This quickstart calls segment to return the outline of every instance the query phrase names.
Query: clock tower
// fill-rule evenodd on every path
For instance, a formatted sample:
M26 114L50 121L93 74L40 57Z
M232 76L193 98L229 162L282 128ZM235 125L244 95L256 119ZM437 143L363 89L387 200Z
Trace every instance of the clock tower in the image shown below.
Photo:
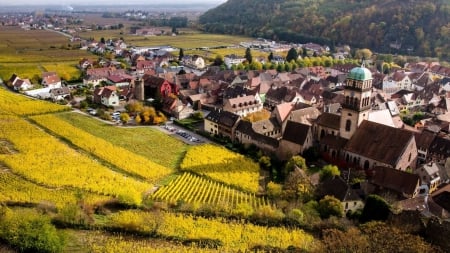
M345 101L342 105L340 124L340 136L346 139L350 139L355 132L357 128L362 122L363 120L367 120L371 106L372 75L369 69L365 68L364 62L361 67L356 67L351 70L345 82L344 95Z

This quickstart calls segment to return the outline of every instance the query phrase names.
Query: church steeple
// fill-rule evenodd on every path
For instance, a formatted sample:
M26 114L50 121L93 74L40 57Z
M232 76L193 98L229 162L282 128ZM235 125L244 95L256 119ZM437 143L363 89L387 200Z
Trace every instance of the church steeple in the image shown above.
M353 134L364 119L368 119L368 113L371 107L372 74L365 66L364 58L362 64L362 65L351 70L345 82L344 96L345 100L342 106L340 128L340 136L349 140Z

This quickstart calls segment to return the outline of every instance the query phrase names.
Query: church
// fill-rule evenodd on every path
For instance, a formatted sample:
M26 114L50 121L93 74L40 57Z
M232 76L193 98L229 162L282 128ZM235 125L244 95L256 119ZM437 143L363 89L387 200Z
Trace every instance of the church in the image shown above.
M370 117L380 111L372 111L371 97L372 93L372 73L362 63L362 66L353 68L350 72L344 84L344 94L345 100L342 106L340 115L328 113L324 113L317 119L314 129L315 138L319 141L321 153L332 162L342 167L363 169L368 170L381 166L403 171L415 168L418 153L414 136L412 132L400 128L396 128L389 122L390 118L381 121L379 117Z

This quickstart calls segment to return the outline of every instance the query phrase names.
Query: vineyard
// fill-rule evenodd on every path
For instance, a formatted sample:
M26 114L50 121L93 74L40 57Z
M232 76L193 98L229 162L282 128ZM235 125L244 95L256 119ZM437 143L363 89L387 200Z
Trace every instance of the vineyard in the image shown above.
M8 140L18 152L14 154L6 154L0 155L0 162L17 174L33 182L51 187L73 187L99 194L117 197L120 201L137 205L141 204L143 193L150 189L151 185L134 179L112 171L95 160L74 150L43 131L37 128L24 120L14 116L0 115L0 139Z
M184 171L190 171L200 175L204 175L210 178L238 188L247 191L254 193L258 192L259 165L250 159L221 147L213 145L199 145L189 149L179 168Z
M259 226L238 221L231 221L219 218L213 219L209 219L187 215L179 215L171 213L153 213L129 210L115 213L110 216L110 224L128 230L146 233L155 232L159 235L165 237L188 239L208 239L220 241L219 251L224 252L232 251L233 252L242 251L244 252L258 245L283 248L284 249L293 246L306 250L311 249L314 245L314 240L312 236L299 229L289 229L281 227L271 227Z
M11 113L19 115L33 115L45 113L64 111L71 109L66 106L59 105L45 101L33 99L20 95L4 89L5 88L0 88L0 114L11 114Z
M57 188L53 189L38 185L29 181L23 179L9 172L0 172L0 202L29 203L37 204L48 203L55 205L56 208L61 208L68 203L76 203L77 199L74 189ZM110 197L84 192L82 192L83 200L88 204L92 204L108 200Z
M22 78L27 78L31 79L36 75L41 77L43 69L50 65L49 69L55 69L60 76L67 80L81 77L74 65L82 58L92 56L87 51L78 49L79 43L71 44L67 37L55 32L43 30L30 30L26 31L17 26L0 26L0 63L0 77L5 80L9 79L14 72ZM71 66L66 63L71 62ZM58 68L53 68L56 64Z
M264 206L270 205L268 201L263 198L256 197L254 193L251 194L242 192L214 181L205 179L190 173L185 173L170 182L168 185L162 187L155 193L151 197L156 200L165 201L171 203L176 203L180 201L197 204L213 206L219 206L228 209L224 211L231 212L236 209L239 205L246 205L254 208L255 209Z
M126 149L116 146L109 142L85 132L64 121L54 115L46 114L48 115L33 116L32 119L42 126L67 140L78 147L104 160L122 170L126 172L146 179L152 183L173 172L165 167L155 163L144 157L135 154Z
M125 128L115 127L92 118L78 113L62 113L54 115L69 123L73 126L99 138L106 140L116 146L124 148L134 153L142 156L151 158L151 160L163 166L174 169L177 168L188 146L181 141L155 129L146 127L144 128Z

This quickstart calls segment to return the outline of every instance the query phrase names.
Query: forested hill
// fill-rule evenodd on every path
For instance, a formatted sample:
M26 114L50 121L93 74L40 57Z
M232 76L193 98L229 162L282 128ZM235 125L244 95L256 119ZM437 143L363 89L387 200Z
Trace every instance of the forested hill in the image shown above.
M199 18L205 32L240 34L276 40L282 40L301 43L310 41L332 45L345 43L360 48L367 47L378 51L391 52L397 52L395 47L401 45L399 52L413 49L412 54L443 57L448 59L450 55L450 0L229 0L225 3L208 11Z

